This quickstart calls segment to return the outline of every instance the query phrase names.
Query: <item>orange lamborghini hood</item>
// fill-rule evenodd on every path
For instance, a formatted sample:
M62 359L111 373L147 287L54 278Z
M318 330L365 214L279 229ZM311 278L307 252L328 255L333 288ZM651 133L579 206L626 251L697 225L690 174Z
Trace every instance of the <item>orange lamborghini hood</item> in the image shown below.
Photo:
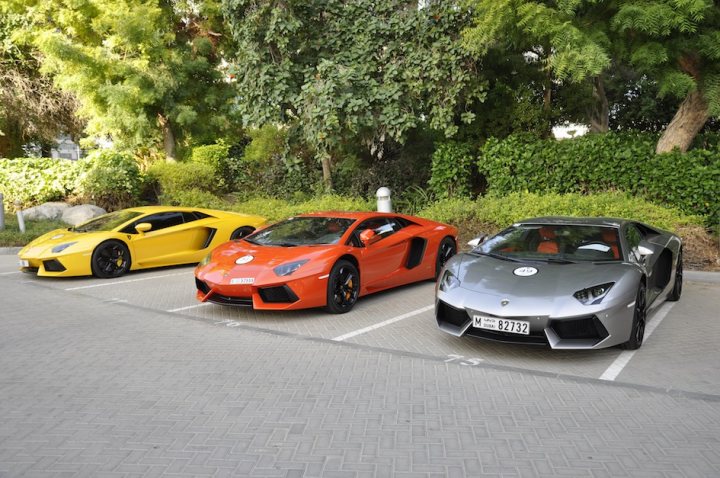
M275 283L313 274L319 274L329 269L337 256L338 249L343 246L329 245L283 247L254 245L245 241L227 242L213 250L209 263L198 266L196 274L199 278L215 284L229 284L232 279L243 278L252 278L255 283ZM273 271L277 267L284 264L306 260L305 264L290 276L279 276Z

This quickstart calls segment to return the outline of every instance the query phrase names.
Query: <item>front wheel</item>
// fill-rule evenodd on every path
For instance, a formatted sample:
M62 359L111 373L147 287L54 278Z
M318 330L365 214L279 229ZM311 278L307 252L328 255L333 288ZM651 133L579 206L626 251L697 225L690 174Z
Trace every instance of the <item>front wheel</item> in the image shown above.
M682 250L680 250L678 256L675 273L675 279L674 286L667 298L668 301L679 301L682 292L683 282L683 263Z
M100 278L113 278L122 276L130 269L131 261L129 250L123 242L116 240L108 240L97 246L93 252L91 259L91 268L94 275Z
M646 305L646 287L642 282L638 288L634 309L633 320L629 340L620 346L624 349L633 350L639 349L643 342L647 314Z
M327 293L327 301L326 310L331 313L338 314L349 312L355 304L359 295L360 285L360 278L358 270L351 262L344 260L339 260L333 267L328 278Z

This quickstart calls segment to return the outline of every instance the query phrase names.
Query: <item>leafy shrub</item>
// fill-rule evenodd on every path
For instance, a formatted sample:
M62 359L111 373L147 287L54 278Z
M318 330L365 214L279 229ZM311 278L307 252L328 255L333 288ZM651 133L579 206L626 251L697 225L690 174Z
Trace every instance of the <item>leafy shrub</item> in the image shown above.
M189 190L173 190L170 192L162 194L159 198L159 203L163 205L208 208L215 209L226 210L230 208L230 203L210 192L194 188Z
M74 190L76 181L80 171L78 164L74 161L45 158L18 158L16 159L0 159L0 190L3 194L5 203L11 205L16 201L21 202L21 208L25 208L45 202L64 199L68 194Z
M259 165L266 164L282 156L286 147L287 135L286 131L281 129L274 125L269 124L258 129L250 130L248 133L251 139L250 143L245 147L243 156L245 162L258 164Z
M228 192L234 189L242 176L243 162L242 158L231 155L231 151L236 150L229 145L222 143L193 147L190 161L210 166L214 172L217 183L217 189Z
M655 202L674 206L687 213L705 216L709 222L715 221L720 211L720 204L717 200L717 187L720 182L720 150L692 150L687 153L674 152L660 155L653 153L657 137L649 134L629 133L611 133L603 135L589 135L569 141L540 140L528 135L514 135L502 140L491 138L482 149L478 164L479 171L485 175L490 192L501 194L523 191L568 193L619 190L637 194Z
M78 161L81 172L78 178L76 192L84 201L90 201L108 210L114 210L132 206L136 204L142 187L143 179L138 164L131 153L113 150L99 150L93 152L85 158Z
M297 202L290 202L275 198L267 197L258 197L233 204L232 211L263 216L272 221L283 219L297 214L322 211L366 211L373 210L375 206L373 201L360 198L334 195L324 195Z
M610 192L584 195L577 193L566 194L550 193L545 194L531 193L512 193L504 197L492 195L482 197L474 201L463 199L449 199L441 200L421 211L419 215L443 222L454 223L472 221L504 227L520 220L539 216L614 217L638 220L654 226L673 231L683 226L698 225L702 223L701 217L687 215L675 208L662 206L620 192Z
M471 190L472 169L474 157L471 145L454 141L447 141L439 144L432 156L432 162L431 177L428 183L430 188L438 198L459 197L469 197Z
M177 197L181 194L193 190L198 190L210 193L218 192L219 188L215 178L215 172L211 165L197 162L180 162L174 163L162 162L158 162L151 165L146 174L148 182L155 191L158 198L165 196L169 198Z

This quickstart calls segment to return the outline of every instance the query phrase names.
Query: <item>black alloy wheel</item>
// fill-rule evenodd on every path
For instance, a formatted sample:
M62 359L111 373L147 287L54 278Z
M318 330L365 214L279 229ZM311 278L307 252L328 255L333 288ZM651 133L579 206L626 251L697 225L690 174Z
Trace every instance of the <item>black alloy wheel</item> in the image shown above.
M102 278L113 278L122 276L130 269L131 261L129 250L123 242L116 240L108 240L97 246L93 252L91 262L92 273L96 276Z
M641 283L638 288L634 309L633 320L629 340L622 345L622 348L629 350L636 350L642 345L643 341L647 315L646 296L646 289L645 284Z
M436 260L435 275L435 279L437 279L442 269L449 259L456 254L456 245L454 240L449 237L445 237L441 242L438 251Z
M669 294L667 298L668 301L678 301L682 293L683 281L683 257L682 250L680 250L678 256L676 265L674 286L672 290Z
M237 240L241 239L254 232L256 230L252 227L250 226L245 226L237 228L233 231L230 237L230 240Z
M355 304L359 295L360 285L360 278L358 270L351 262L344 260L340 260L334 265L328 278L326 310L331 313L338 314L349 312Z

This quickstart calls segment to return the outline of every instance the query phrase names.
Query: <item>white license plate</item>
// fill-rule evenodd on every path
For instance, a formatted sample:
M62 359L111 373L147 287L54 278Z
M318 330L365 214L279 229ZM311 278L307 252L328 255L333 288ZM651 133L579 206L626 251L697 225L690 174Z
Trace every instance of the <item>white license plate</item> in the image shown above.
M231 285L250 285L254 284L254 278L233 278L229 281Z
M29 267L29 261L27 260L21 260L23 259L19 260L19 266L22 267Z
M517 320L503 319L478 315L474 315L473 318L473 327L485 329L525 335L529 335L530 322Z

